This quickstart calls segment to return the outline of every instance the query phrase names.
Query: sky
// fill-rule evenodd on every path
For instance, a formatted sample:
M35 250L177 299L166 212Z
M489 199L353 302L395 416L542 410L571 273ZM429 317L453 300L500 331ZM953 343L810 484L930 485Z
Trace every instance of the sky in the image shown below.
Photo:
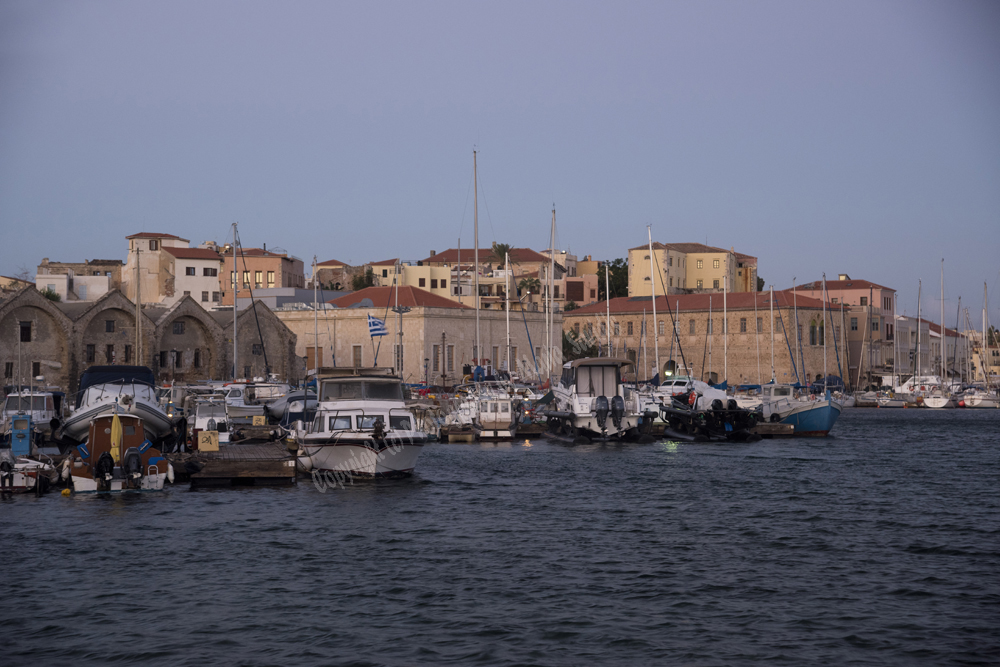
M314 256L357 264L396 257L416 261L444 248L473 245L473 149L478 152L480 242L546 249L554 204L558 247L602 260L620 257L647 240L647 224L655 241L709 243L759 257L759 274L777 289L844 273L897 289L900 311L916 314L918 280L923 280L923 311L938 319L941 262L944 258L946 323L953 326L959 295L978 327L985 283L989 284L991 321L1000 324L1000 3L989 1L691 2L183 2L76 2L3 0L0 11L0 275L34 270L44 256L57 262L126 257L126 235L142 231L169 232L198 243L225 240L234 221L244 245L284 249L309 264Z

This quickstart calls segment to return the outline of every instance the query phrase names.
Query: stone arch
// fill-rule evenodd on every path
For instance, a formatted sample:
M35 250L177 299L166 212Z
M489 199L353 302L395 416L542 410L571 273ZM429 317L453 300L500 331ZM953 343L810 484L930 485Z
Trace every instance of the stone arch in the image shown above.
M221 326L190 296L185 296L158 318L155 335L155 347L154 370L159 380L192 381L223 378L225 374L225 354L223 350L225 339Z
M256 301L256 317L252 306L240 311L237 318L238 334L238 351L239 357L237 376L241 378L246 377L264 376L268 369L282 379L294 382L302 377L304 369L295 353L296 336L264 303ZM232 321L228 320L225 330L225 338L231 344L226 347L226 369L228 373L232 367ZM264 348L259 347L263 333ZM264 362L264 351L266 351L267 367ZM260 334L257 325L258 318L260 322Z
M144 308L140 322L142 329L142 359L136 352L135 304L127 299L120 291L114 290L100 298L76 317L74 323L74 340L77 377L89 366L108 364L108 353L111 352L111 364L149 366L152 356L150 352L155 326Z
M21 374L24 384L29 384L35 362L46 385L56 385L70 392L74 381L72 357L72 321L56 304L45 297L33 287L27 287L0 303L0 369L3 373L2 384L11 385L18 383L18 348L20 344ZM21 322L27 323L29 341L21 342Z

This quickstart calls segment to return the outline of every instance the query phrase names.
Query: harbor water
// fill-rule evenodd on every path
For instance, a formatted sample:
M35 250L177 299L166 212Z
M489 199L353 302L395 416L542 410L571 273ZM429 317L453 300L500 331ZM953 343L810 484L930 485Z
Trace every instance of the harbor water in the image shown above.
M134 497L17 497L0 499L0 560L3 564L0 664L145 665L364 665L469 664L488 665L999 664L1000 653L1000 411L845 410L831 438L774 440L736 445L678 443L562 445L543 441L425 447L415 477L319 490L307 479L290 488L189 491L185 486Z

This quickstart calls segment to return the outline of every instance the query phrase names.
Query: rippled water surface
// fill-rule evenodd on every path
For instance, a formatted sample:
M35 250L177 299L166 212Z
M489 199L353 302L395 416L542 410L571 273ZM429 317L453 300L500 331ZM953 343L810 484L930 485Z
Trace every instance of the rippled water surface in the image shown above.
M19 497L0 501L0 561L3 565L0 664L491 665L687 664L998 664L1000 648L1000 411L889 411L847 409L830 439L771 440L747 445L670 444L565 446L538 441L485 445L430 445L411 480L359 484L322 493L305 480L296 488L189 491L183 486L135 498Z

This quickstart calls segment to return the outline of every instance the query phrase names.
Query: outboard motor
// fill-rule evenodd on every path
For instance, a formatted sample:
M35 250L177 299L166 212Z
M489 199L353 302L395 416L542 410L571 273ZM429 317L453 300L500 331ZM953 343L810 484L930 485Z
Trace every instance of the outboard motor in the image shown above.
M724 405L721 399L714 399L711 404L711 409L714 411L721 411L724 409Z
M12 456L8 451L4 451L0 456L0 488L13 488L13 473L15 465Z
M109 491L110 485L113 476L115 464L113 457L107 452L103 452L94 466L94 478L97 482L97 491Z
M618 395L612 396L611 405L611 414L613 422L616 428L620 428L622 423L623 417L625 413L625 408L624 399Z
M735 399L728 399L727 405L727 409L732 411L733 410L738 410L739 408L738 404Z
M595 413L599 427L604 430L608 414L610 410L608 398L605 396L598 396L595 400Z
M136 447L127 449L122 459L121 468L127 480L134 482L140 479L142 475L142 464L141 455Z

